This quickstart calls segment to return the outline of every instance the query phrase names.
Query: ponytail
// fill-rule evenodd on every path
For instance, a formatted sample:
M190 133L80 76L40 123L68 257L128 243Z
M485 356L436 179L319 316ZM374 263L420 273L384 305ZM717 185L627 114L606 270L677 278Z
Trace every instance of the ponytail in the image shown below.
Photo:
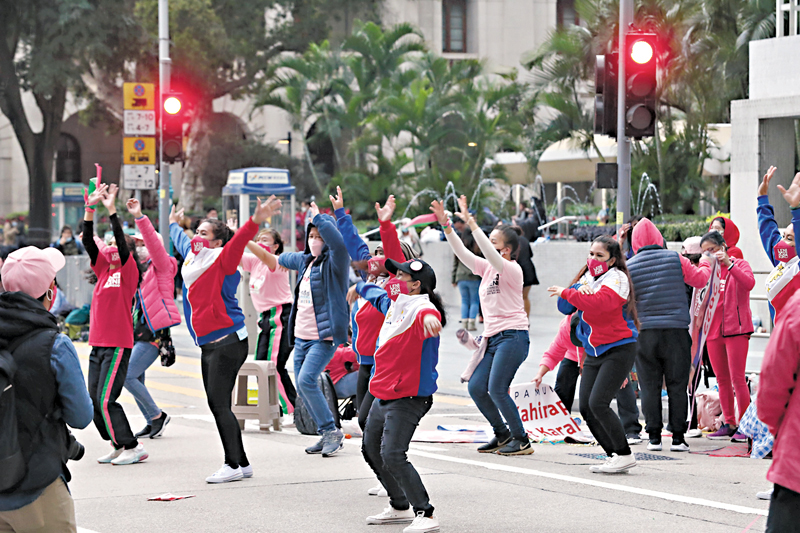
M211 225L215 240L221 240L223 246L229 242L235 233L221 220L217 219L206 218L201 221L200 224L207 223Z
M431 302L440 314L442 327L444 327L447 322L445 308L442 300L438 293L435 292L431 289L424 288L421 290L421 294L426 294Z

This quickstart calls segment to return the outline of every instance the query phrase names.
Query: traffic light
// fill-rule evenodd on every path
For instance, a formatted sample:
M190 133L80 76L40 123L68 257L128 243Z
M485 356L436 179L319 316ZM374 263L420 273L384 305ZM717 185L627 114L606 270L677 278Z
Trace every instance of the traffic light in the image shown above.
M632 31L626 35L625 72L626 90L625 111L626 121L625 136L632 138L640 138L654 135L656 126L657 93L657 49L656 44L657 38L656 34Z
M594 131L598 134L603 134L615 137L617 130L617 91L618 69L618 52L596 56L595 87L595 112Z
M162 129L162 148L163 160L168 163L173 163L184 160L183 145L183 125L187 121L188 107L185 102L182 94L174 92L164 93L161 117Z

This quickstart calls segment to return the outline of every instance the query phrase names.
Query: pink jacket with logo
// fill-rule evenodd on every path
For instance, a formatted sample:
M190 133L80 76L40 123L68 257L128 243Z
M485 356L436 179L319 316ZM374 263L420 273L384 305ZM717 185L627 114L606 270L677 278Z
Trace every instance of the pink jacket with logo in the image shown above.
M718 308L717 312L722 312L722 336L727 337L746 334L750 334L754 331L750 306L750 293L755 285L755 279L749 263L743 259L731 258L733 263L730 268L721 265L723 271L727 268L728 272L725 284L721 309Z
M181 324L181 318L174 297L174 278L177 272L177 260L169 255L158 237L152 224L147 215L135 220L137 227L141 233L147 249L150 255L150 264L144 275L140 289L144 318L149 327L154 333L162 329L175 326Z
M785 313L772 334L763 359L756 403L758 418L766 424L775 438L773 450L773 462L766 476L769 481L796 492L800 492L800 448L797 444L800 439L800 389L797 376L800 372L800 314L791 311L800 308L800 292L796 292L789 301L786 307L789 311Z
M573 315L567 315L561 322L556 336L544 354L539 365L546 365L551 372L565 358L578 363L584 350L582 347L578 347L573 344L570 338L571 319Z

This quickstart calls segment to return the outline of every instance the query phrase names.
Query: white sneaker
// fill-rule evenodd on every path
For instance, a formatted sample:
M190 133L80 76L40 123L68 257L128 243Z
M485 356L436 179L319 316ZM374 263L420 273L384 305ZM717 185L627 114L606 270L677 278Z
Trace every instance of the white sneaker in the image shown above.
M116 459L111 460L111 464L116 465L126 465L138 463L146 460L149 456L141 443L140 443L133 449L124 450Z
M768 489L770 490L758 492L756 495L758 499L763 500L771 500L773 492L774 489Z
M642 441L641 437L636 435L631 435L627 437L627 442L629 445L633 445L640 444Z
M372 496L387 497L388 497L388 493L384 487L383 488L382 484L378 484L378 485L368 490L368 495Z
M234 469L225 463L217 472L206 478L207 483L223 483L240 480L243 478L243 473L241 467Z
M698 438L703 436L703 433L701 429L697 428L693 429L691 429L686 432L685 437L686 438Z
M244 466L240 467L241 469L243 478L252 478L253 476L253 469L252 465L247 465L249 466Z
M590 471L594 473L598 473L602 472L602 468L609 464L612 458L611 457L607 457L607 458L603 464L590 466Z
M439 531L439 521L435 516L425 517L423 512L421 510L414 519L410 526L404 528L403 533L423 533Z
M662 442L661 440L650 439L648 443L647 448L648 451L662 451L663 447Z
M124 450L122 448L118 449L114 449L108 454L97 459L98 463L103 464L110 464L112 461L120 456Z
M608 474L623 473L636 466L636 461L633 454L622 456L613 453L610 459L596 470L592 470L597 473L604 473Z
M390 504L382 513L376 515L367 517L366 521L367 525L378 525L402 523L410 523L415 520L415 515L413 509L401 510L394 509Z
M677 443L673 442L670 447L670 451L675 452L688 452L690 449L688 444L684 441Z

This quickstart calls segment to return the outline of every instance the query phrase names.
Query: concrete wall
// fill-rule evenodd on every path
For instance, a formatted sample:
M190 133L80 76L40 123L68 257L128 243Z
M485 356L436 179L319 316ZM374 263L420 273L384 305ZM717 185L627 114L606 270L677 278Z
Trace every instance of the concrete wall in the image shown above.
M798 95L800 84L800 36L765 39L751 42L749 46L749 100L755 100L770 98L775 98Z

